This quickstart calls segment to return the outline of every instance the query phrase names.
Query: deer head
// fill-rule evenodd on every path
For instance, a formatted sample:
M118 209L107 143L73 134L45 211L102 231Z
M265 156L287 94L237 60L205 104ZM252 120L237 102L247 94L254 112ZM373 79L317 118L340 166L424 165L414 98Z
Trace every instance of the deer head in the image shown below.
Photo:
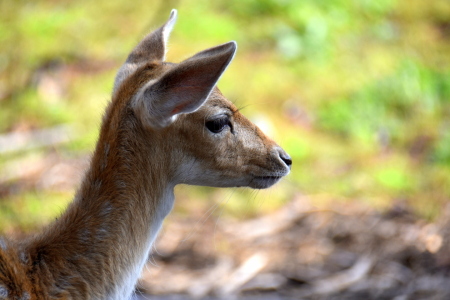
M287 153L273 141L264 135L260 129L243 116L233 104L225 98L216 86L218 80L234 57L237 47L234 41L205 50L177 64L164 62L170 32L176 20L177 12L173 10L168 21L161 27L144 38L132 52L117 74L114 87L116 101L127 101L141 128L139 132L150 148L160 143L160 159L168 162L174 184L182 183L196 185L223 187L245 186L258 189L270 187L282 177L288 174L291 166L291 159Z

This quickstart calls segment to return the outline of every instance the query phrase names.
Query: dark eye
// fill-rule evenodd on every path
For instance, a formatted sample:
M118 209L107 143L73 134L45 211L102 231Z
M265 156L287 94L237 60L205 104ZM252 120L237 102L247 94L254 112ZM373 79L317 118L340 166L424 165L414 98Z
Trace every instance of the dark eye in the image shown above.
M205 126L213 133L219 133L227 126L229 126L231 129L231 124L229 118L226 116L212 120L208 121L206 121Z

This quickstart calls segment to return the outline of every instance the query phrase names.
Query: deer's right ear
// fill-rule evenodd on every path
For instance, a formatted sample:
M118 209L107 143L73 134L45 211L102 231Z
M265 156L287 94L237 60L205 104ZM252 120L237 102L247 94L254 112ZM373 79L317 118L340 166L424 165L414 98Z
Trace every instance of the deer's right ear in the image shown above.
M147 62L154 60L162 62L164 61L167 50L167 42L170 34L176 21L177 15L177 11L173 8L167 22L161 27L147 35L133 50L129 55L126 61L119 70L116 76L114 84L114 91L116 91L122 82L141 65Z
M136 95L132 104L136 114L138 115L145 126L153 128L162 128L167 126L173 122L178 114L194 112L204 103L215 86L217 82L233 58L237 48L236 42L230 42L219 46L205 50L182 62L166 73L160 78L155 81L151 81L144 86Z

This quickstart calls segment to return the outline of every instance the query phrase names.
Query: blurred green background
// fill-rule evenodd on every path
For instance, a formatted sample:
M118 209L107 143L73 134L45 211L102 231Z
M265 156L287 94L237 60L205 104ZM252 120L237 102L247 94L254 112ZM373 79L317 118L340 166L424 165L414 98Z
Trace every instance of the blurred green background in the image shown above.
M115 74L129 52L147 32L159 26L167 19L172 8L178 8L179 17L170 39L169 61L177 62L206 48L235 39L239 46L236 58L219 83L222 92L291 154L294 162L292 174L274 188L258 192L245 189L178 188L176 212L182 214L220 207L212 213L239 218L270 212L299 194L308 195L317 206L329 205L335 202L360 202L379 210L399 203L409 206L423 218L435 218L450 199L450 3L446 0L327 0L251 0L109 1L1 0L0 5L0 135L64 126L70 129L70 141L49 147L3 151L0 155L0 232L10 233L34 230L59 214L71 199L75 186L63 189L43 188L28 178L8 176L9 170L28 168L53 152L64 159L87 157L94 147L103 111L109 99Z

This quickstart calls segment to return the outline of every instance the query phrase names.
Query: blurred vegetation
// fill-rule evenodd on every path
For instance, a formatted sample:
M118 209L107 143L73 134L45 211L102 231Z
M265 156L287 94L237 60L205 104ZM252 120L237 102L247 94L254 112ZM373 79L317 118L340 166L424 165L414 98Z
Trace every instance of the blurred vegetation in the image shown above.
M179 18L171 36L168 60L177 62L203 49L232 40L238 41L239 49L235 60L220 82L221 90L292 155L294 163L291 175L276 187L267 191L231 190L180 187L183 193L178 193L177 212L191 213L200 208L207 209L214 203L224 206L218 211L239 217L268 212L299 193L312 195L318 205L340 201L359 201L380 209L398 202L412 206L419 215L428 218L436 217L450 197L450 3L446 0L327 0L261 0L107 1L1 0L0 8L0 134L70 123L79 134L75 140L56 149L60 155L68 157L89 153L94 147L103 110L110 96L115 72L141 37L164 22L172 8L178 8ZM10 189L0 194L0 231L7 231L15 227L30 230L57 215L71 198L72 191ZM0 156L0 175L7 163L32 155L42 155L55 149L32 150ZM0 185L14 185L7 180Z

